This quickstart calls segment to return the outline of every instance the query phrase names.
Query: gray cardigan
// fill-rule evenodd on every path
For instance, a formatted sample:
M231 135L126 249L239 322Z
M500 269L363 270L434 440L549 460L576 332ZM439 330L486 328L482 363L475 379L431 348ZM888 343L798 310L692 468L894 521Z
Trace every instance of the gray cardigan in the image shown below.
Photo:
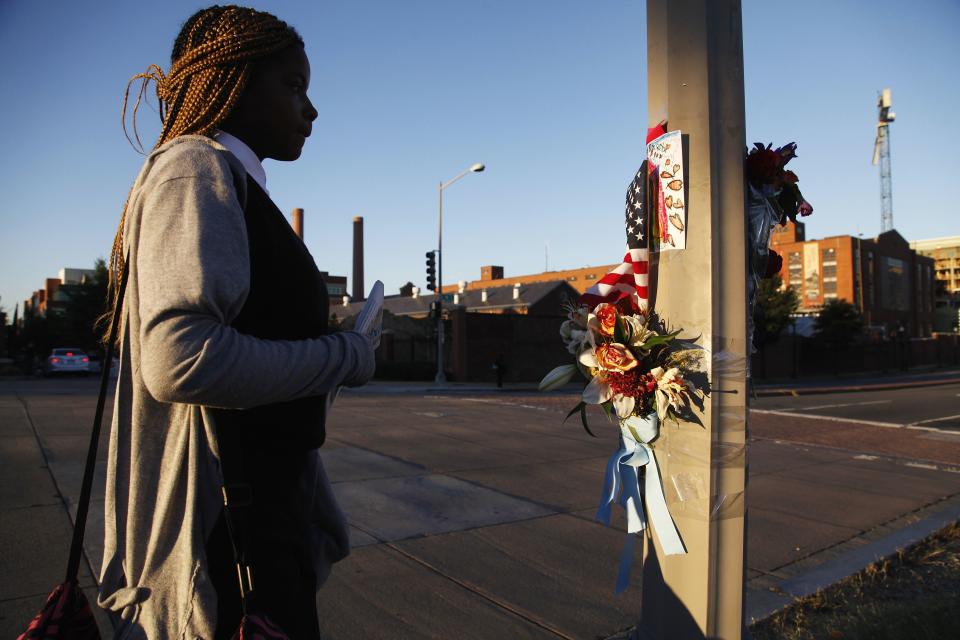
M117 638L181 639L212 638L216 622L216 595L206 571L205 541L222 508L221 483L212 412L207 407L239 409L326 393L343 383L362 384L373 374L374 356L369 341L358 333L342 332L312 340L268 341L241 334L228 326L242 308L249 289L248 244L243 212L246 175L240 162L222 146L206 137L182 135L149 155L129 197L124 246L128 254L129 279L124 302L119 374L109 446L105 508L105 544L99 604L120 616ZM312 543L317 574L324 581L332 563L349 553L345 519L337 506L317 451L297 491L315 524Z

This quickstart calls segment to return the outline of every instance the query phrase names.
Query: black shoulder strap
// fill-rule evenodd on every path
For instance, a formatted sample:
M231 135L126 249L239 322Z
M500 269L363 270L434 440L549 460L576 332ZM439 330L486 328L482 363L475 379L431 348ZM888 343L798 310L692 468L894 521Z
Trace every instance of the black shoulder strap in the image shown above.
M91 495L93 478L109 379L114 351L122 310L122 305L129 272L129 261L125 261L125 266L117 294L106 351L105 358L102 362L101 380L98 401L96 409L77 511L66 577L66 582L76 582L82 550L85 526Z
M223 483L221 488L224 507L223 514L232 546L237 567L243 613L247 614L253 611L253 584L251 549L249 537L251 522L250 509L253 503L252 486L246 479L243 471L244 453L242 443L234 434L226 433L215 423L215 429Z

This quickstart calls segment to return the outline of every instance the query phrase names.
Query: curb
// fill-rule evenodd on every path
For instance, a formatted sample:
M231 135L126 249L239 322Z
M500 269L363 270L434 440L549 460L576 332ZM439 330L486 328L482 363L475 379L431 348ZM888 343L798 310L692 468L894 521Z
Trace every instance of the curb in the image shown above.
M818 387L786 387L756 388L754 392L757 397L793 396L844 393L863 391L892 390L919 387L941 386L960 382L960 375L949 378L919 381L908 381L884 383Z
M799 599L811 595L859 572L874 563L894 555L898 552L921 541L953 523L960 522L960 497L955 496L946 500L944 505L930 508L927 514L919 520L857 547L856 538L844 544L850 548L805 572L765 586L746 587L745 625L749 625L765 619L789 606ZM826 550L820 553L830 553Z

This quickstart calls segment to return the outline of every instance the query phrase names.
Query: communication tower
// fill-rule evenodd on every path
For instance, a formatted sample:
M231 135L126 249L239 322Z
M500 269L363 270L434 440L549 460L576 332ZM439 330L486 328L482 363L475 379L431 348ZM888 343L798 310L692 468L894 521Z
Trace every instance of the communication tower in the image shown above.
M895 120L895 114L892 110L891 89L885 88L878 97L878 115L877 130L872 165L880 164L881 208L881 233L893 229L892 195L891 178L890 153L889 124Z

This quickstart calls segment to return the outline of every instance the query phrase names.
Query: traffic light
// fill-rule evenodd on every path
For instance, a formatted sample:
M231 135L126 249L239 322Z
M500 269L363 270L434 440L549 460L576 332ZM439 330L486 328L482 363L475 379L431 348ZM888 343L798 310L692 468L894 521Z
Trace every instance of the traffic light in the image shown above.
M432 291L436 290L436 251L430 251L426 253L426 268L427 278L426 276L427 283L426 288Z

